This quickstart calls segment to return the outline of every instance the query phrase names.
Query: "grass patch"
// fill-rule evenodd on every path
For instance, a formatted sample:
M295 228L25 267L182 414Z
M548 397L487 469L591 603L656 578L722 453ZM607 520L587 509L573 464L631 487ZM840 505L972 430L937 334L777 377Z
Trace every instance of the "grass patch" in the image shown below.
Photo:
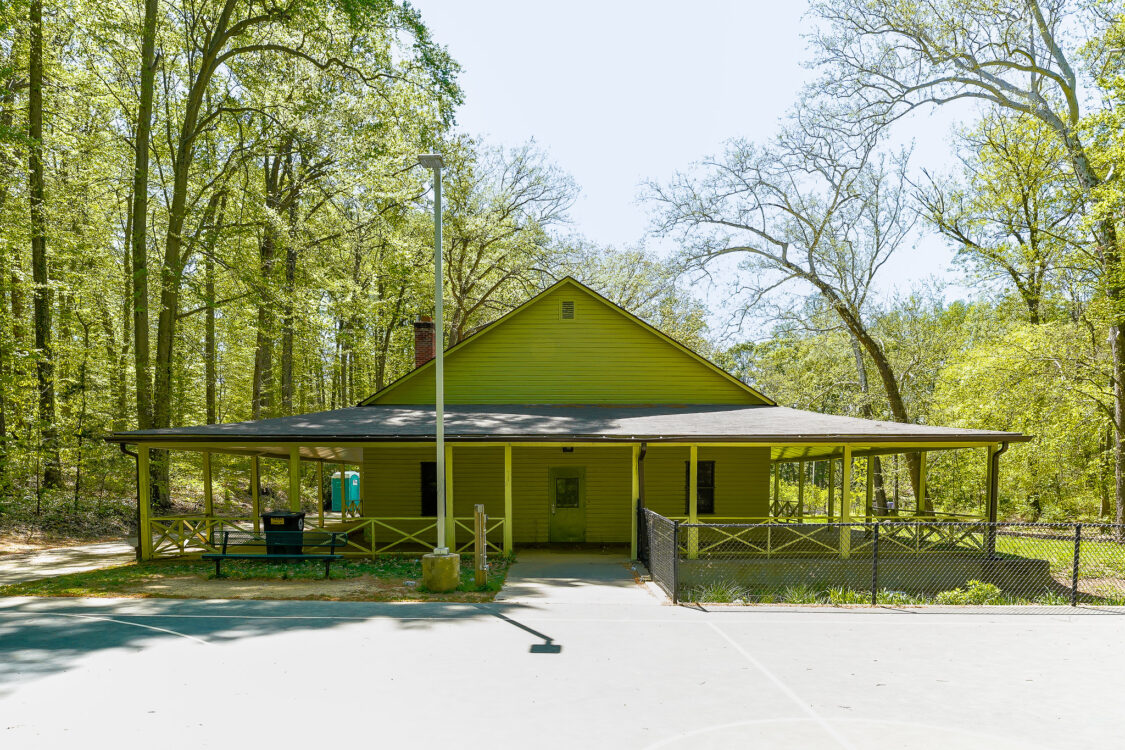
M445 594L427 592L421 584L422 568L419 558L387 556L371 560L343 560L332 563L329 579L325 580L323 562L309 561L286 563L245 560L223 561L221 577L215 578L213 563L193 560L163 560L138 563L26 582L0 587L0 596L216 598L364 600L371 601L490 601L502 587L509 567L509 561L501 556L491 559L485 584L479 587L475 584L471 558L463 558L460 573L461 583L456 591Z
M802 583L781 587L746 587L730 581L721 581L702 586L691 587L680 596L681 601L707 603L817 605L824 606L844 606L871 605L871 591L867 589L853 589L845 586ZM878 605L891 606L953 605L1041 605L1068 606L1071 598L1064 592L1046 590L1036 595L1007 593L993 584L973 580L963 587L940 592L932 595L884 589L879 590L876 597ZM1125 596L1091 598L1081 594L1079 602L1114 606L1125 605Z

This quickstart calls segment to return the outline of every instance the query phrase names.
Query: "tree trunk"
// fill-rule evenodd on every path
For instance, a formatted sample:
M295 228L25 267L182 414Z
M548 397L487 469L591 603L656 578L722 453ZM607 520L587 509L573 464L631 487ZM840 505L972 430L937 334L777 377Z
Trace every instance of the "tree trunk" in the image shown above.
M894 420L901 423L910 423L904 400L895 375L888 358L880 345L870 334L863 323L830 288L821 283L820 289L832 303L834 308L855 340L871 358L877 369ZM906 454L911 482L917 498L918 481L920 466L919 457L915 454ZM899 505L896 500L896 512Z
M29 85L28 108L30 233L31 237L32 270L34 282L33 311L39 397L38 401L41 445L44 453L42 489L55 489L61 486L61 474L56 417L53 354L51 340L51 295L49 286L46 241L46 223L44 194L42 77L43 32L41 0L31 0L29 10Z
M206 415L207 424L214 424L218 423L216 394L217 382L217 360L215 330L215 274L214 261L212 255L208 254L205 259L205 295L206 299L205 322L204 360L205 372L205 393Z
M864 402L861 408L861 413L864 419L874 419L874 414L869 401L866 397L869 393L869 383L866 371L866 367L863 357L863 351L857 339L853 335L850 339L854 356L860 388L865 397ZM872 459L872 470L874 477L874 507L877 516L883 516L887 514L886 494L883 480L881 460L875 455Z
M132 256L132 311L134 342L135 388L138 430L153 427L152 381L148 305L147 223L148 203L149 163L155 68L155 43L158 0L145 0L139 78L139 103L137 112L134 142L134 175L132 193L131 240Z
M261 292L259 297L257 309L255 359L252 388L252 410L254 419L260 419L264 416L272 416L272 372L273 368L271 327L272 323L268 286L274 260L275 244L272 228L266 227L259 245L260 273Z
M294 360L293 346L294 342L295 308L294 297L296 293L295 275L298 256L297 241L296 213L299 195L295 192L288 197L289 233L286 251L281 363L281 390L282 410L285 415L293 414L294 384ZM290 184L294 183L290 175Z

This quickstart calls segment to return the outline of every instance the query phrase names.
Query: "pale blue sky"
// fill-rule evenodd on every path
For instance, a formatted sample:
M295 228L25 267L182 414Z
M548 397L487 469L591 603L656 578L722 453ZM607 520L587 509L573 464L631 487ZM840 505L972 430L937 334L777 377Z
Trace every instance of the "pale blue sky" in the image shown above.
M639 184L647 178L662 180L722 146L731 136L765 141L776 131L778 122L812 72L802 67L809 54L802 39L804 0L697 0L691 3L617 0L570 0L560 3L501 0L414 0L437 40L446 45L464 69L461 80L467 99L458 117L460 129L509 147L533 138L577 181L583 193L571 212L574 230L601 244L633 245L643 237L648 221L645 207L635 202ZM898 129L900 139L916 141L915 164L941 170L951 161L948 134L952 123L969 113L965 109L915 116ZM951 253L939 241L927 240L914 249L906 249L884 270L883 291L903 290L929 275L947 276ZM712 303L716 294L698 290Z

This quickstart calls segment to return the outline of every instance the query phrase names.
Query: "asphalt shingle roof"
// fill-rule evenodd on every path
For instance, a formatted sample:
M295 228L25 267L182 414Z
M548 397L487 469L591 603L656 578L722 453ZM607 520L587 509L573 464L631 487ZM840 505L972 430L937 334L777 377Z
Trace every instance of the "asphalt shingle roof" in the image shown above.
M859 441L950 442L993 442L1029 440L1019 433L942 427L860 419L775 406L709 405L664 406L448 405L445 414L445 436L451 440L632 440L643 439L651 441L685 439L705 441L804 442L830 442L848 439ZM134 431L114 434L107 439L114 442L207 441L319 441L334 442L404 440L426 441L434 439L434 408L426 406L374 405L358 406L294 416L226 424Z

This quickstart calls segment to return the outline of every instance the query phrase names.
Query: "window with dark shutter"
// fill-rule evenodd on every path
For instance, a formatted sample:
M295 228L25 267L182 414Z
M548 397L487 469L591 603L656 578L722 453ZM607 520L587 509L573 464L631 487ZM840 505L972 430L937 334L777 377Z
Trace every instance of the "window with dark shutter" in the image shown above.
M436 461L420 462L421 478L421 517L432 517L437 515L436 470Z
M715 480L715 460L697 461L697 514L714 514ZM684 487L685 505L685 514L690 513L690 462L685 461L685 483Z

